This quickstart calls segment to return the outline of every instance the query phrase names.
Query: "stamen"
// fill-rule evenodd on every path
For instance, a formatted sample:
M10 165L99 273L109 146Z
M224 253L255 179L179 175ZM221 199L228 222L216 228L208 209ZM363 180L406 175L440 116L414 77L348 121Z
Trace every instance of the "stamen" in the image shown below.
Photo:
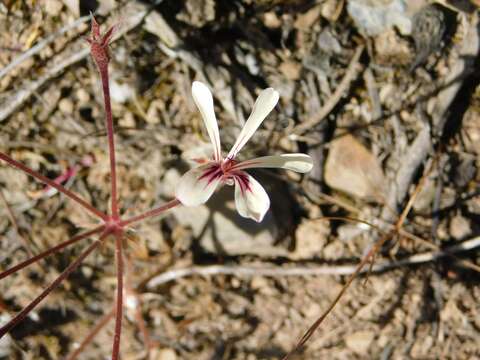
M232 158L227 158L221 163L222 171L226 174L232 170L235 166L238 163Z

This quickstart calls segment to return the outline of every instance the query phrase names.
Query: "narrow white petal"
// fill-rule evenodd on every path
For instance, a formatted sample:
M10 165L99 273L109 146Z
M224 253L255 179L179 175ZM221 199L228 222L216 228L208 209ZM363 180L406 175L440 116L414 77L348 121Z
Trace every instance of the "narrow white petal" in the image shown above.
M242 217L250 218L260 223L270 206L269 196L261 185L251 176L243 172L244 180L235 178L235 201L237 210Z
M221 180L221 177L209 176L204 176L208 170L212 167L212 162L192 169L190 170L182 176L176 188L176 197L184 206L197 206L206 202L214 192Z
M276 105L279 99L279 93L272 88L267 88L261 92L254 105L252 112L247 120L236 141L229 153L228 157L232 159L236 156L241 149L251 137L263 121Z
M235 166L235 169L260 168L279 168L286 169L294 171L301 173L305 173L311 170L313 166L313 162L310 156L302 153L294 153L292 154L286 154L270 156L261 157L245 161L240 163Z
M209 136L211 141L214 148L214 160L220 160L221 156L221 150L219 133L218 126L214 110L214 106L212 94L209 89L206 85L198 81L194 81L192 85L192 94L194 101L198 108L201 114L203 119Z

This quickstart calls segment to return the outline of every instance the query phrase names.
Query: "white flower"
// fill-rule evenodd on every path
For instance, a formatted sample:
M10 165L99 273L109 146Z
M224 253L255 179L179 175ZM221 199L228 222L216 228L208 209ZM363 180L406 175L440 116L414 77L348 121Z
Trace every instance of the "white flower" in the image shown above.
M261 157L241 162L235 160L236 156L278 102L279 94L272 88L268 88L262 91L256 101L251 113L232 148L226 157L222 156L218 126L214 111L213 98L211 92L205 84L195 81L192 86L192 94L195 102L200 111L213 146L214 150L213 158L184 174L180 180L176 190L176 197L184 206L195 206L205 203L212 195L218 186L222 184L235 185L235 199L236 207L240 215L247 218L251 218L258 222L262 220L270 205L270 200L264 189L254 178L243 170L250 168L282 168L304 173L310 171L313 166L312 160L308 155L300 153Z

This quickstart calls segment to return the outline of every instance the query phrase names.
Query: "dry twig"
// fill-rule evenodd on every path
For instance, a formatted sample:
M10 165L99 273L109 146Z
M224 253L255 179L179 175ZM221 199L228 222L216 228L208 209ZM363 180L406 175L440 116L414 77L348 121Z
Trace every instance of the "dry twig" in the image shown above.
M41 87L50 80L61 74L65 69L87 57L89 53L88 46L79 50L81 39L70 46L64 51L65 55L59 59L54 59L53 63L47 66L46 73L36 80L32 81L27 81L22 84L19 89L14 91L14 93L5 99L0 106L0 122L4 121L17 109L23 104ZM122 22L122 27L119 28L113 40L114 41L122 36L140 24L146 15L147 11L144 6L133 6L125 11L130 15Z
M288 137L293 138L304 133L305 131L310 129L319 123L333 110L347 90L348 90L351 83L357 76L358 72L359 59L364 49L364 45L359 45L356 50L349 64L345 74L335 91L322 107L316 115L293 128Z
M72 23L68 24L61 28L56 32L48 36L44 39L23 53L19 56L13 59L10 63L0 70L0 79L7 75L12 70L17 67L29 58L37 54L44 48L50 44L56 39L60 36L64 34L68 31L73 29L79 26L89 20L90 16L83 16L78 19Z
M358 265L324 266L311 267L307 266L296 266L287 268L278 266L234 265L236 266L222 265L214 265L210 266L195 266L170 270L150 279L146 285L149 290L164 284L182 278L196 275L203 276L231 275L239 277L265 276L270 277L301 276L349 275L356 272ZM404 266L417 265L432 262L448 256L475 249L480 247L480 237L476 237L442 250L422 253L413 255L404 259L396 261L388 261L374 264L371 269L363 268L358 272L360 274L369 272L378 273Z
M408 194L408 190L412 182L419 167L424 163L427 156L433 147L433 141L431 133L438 137L442 135L450 107L462 86L463 82L474 69L471 65L472 59L476 58L480 50L480 33L478 16L475 15L469 27L466 35L460 47L457 61L456 61L448 75L443 82L442 90L438 93L431 116L432 128L428 123L428 119L423 119L424 127L419 133L414 141L402 158L402 162L394 180L390 188L390 192L387 197L387 203L382 215L383 220L393 220L395 214L392 214L391 209L396 209L398 204L402 203ZM424 114L419 112L418 115L422 116Z

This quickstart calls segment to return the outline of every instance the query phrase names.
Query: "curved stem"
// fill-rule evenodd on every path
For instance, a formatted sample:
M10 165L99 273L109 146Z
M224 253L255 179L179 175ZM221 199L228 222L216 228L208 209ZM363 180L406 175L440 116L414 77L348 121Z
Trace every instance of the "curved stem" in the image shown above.
M120 225L123 226L131 225L132 224L152 217L157 216L168 210L177 206L181 204L179 200L178 199L174 199L170 201L157 208L148 211L142 214L120 221Z
M72 263L38 296L23 309L11 320L5 325L0 328L0 339L9 331L21 322L39 303L55 289L59 286L59 284L71 274L81 263L87 256L97 248L103 239L108 234L104 234L99 239L94 242Z
M103 230L104 226L100 226L83 234L80 234L47 250L28 259L6 270L0 274L0 280L26 267L31 264L36 262L52 254L56 253L66 247L77 242L97 233Z
M74 193L61 185L50 179L46 177L34 170L15 160L4 153L0 152L0 159L6 162L10 165L26 173L41 182L54 188L72 200L76 202L80 205L85 209L90 212L94 215L104 220L107 219L107 215L100 211L84 200L79 197Z
M119 360L120 343L121 333L122 328L123 310L123 263L122 244L123 234L118 234L118 232L115 236L115 251L117 266L117 296L116 300L115 323L115 329L113 345L112 356L112 360Z
M111 208L113 218L118 218L119 214L118 208L117 193L117 185L116 166L115 151L114 132L111 105L109 85L108 63L104 66L98 67L100 73L104 98L105 115L107 134L109 150L110 166L111 174Z

